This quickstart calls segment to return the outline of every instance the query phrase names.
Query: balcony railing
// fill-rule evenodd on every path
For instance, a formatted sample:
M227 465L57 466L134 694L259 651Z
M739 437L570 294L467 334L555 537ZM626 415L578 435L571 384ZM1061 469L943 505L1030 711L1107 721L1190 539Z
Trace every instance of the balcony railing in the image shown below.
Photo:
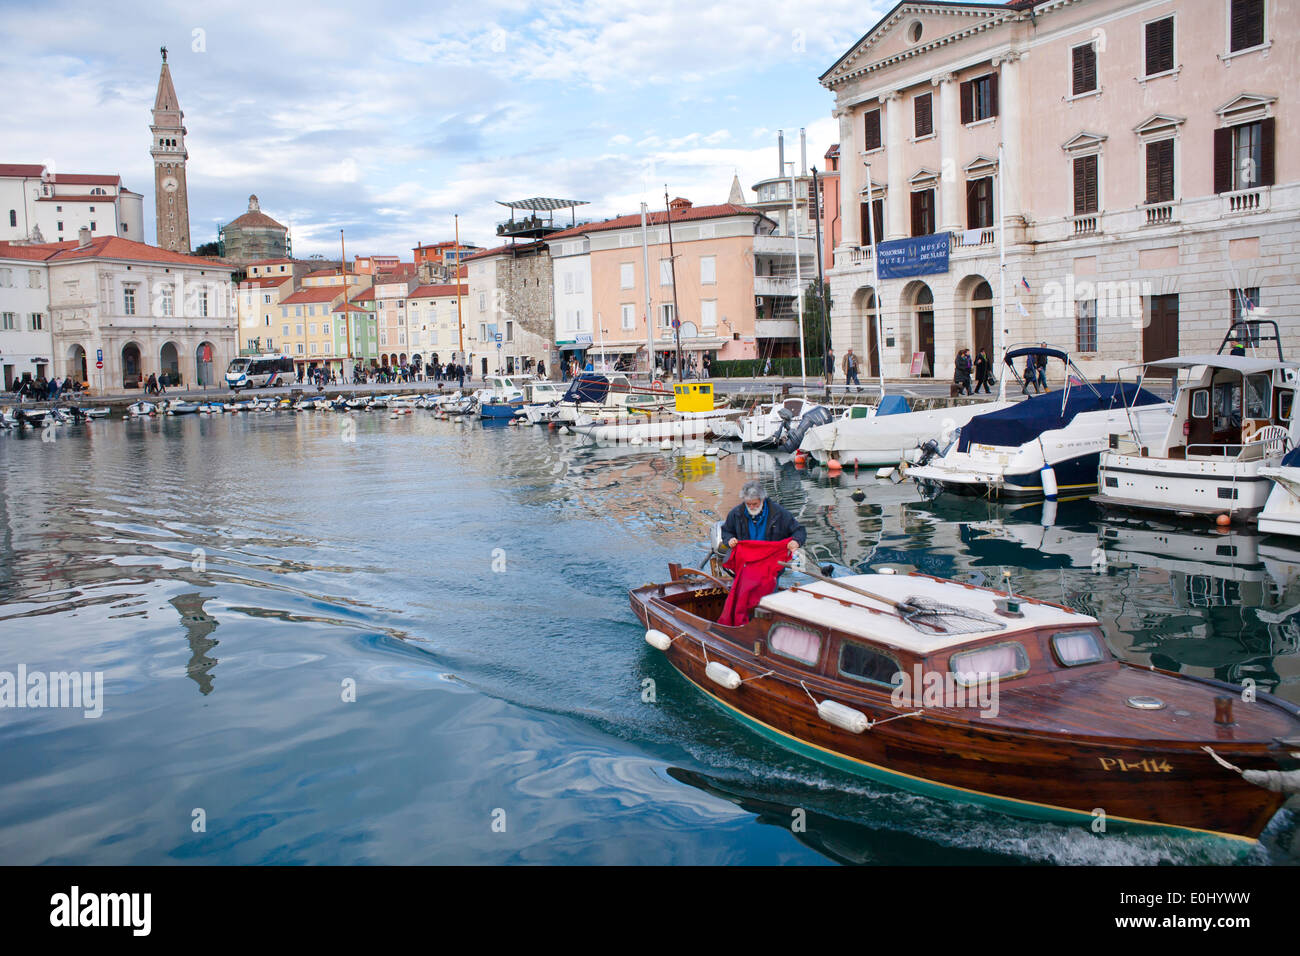
M1073 229L1073 235L1078 236L1092 235L1099 232L1100 217L1096 212L1091 214L1079 215L1072 217Z
M1145 212L1145 225L1149 226L1169 224L1175 222L1175 211L1176 201L1143 204L1140 208Z
M971 248L995 245L997 240L996 229L992 228L980 228L951 233L951 247L955 249Z
M779 276L754 276L754 294L758 296L794 296L798 294L798 284L795 278ZM804 280L806 282L811 281L811 276Z
M1236 190L1222 194L1225 215L1246 214L1267 211L1269 207L1269 189L1264 186L1250 189Z

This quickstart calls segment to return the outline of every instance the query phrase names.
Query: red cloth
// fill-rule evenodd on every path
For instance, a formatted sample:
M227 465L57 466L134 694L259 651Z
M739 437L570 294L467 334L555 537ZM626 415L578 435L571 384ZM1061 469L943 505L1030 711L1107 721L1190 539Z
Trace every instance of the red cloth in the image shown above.
M762 598L773 591L781 569L781 563L788 558L790 537L779 541L738 541L723 566L733 572L734 579L718 623L724 626L741 626L749 622L751 612Z

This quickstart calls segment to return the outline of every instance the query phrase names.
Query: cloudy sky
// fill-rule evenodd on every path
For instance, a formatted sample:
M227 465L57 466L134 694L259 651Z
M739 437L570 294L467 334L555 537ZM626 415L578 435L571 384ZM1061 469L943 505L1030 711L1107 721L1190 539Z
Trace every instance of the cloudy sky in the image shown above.
M38 6L0 0L10 42L0 58L0 83L7 92L5 162L44 163L62 172L121 173L128 187L145 194L146 232L153 229L153 188L148 129L159 69L159 46L165 44L188 132L191 231L195 245L215 238L217 224L237 217L255 192L265 212L291 227L295 254L337 254L340 227L346 230L349 253L396 253L408 260L413 244L451 238L454 212L461 214L461 239L490 245L503 210L494 201L539 195L590 200L590 217L636 212L642 199L660 209L664 187L699 204L725 201L733 171L745 187L776 172L776 130L787 129L787 157L797 158L798 128L808 128L810 166L839 138L830 95L816 79L892 5L878 0L823 0L814 6L786 1L490 0L461 3L309 5L182 3L128 0L105 7L55 1Z

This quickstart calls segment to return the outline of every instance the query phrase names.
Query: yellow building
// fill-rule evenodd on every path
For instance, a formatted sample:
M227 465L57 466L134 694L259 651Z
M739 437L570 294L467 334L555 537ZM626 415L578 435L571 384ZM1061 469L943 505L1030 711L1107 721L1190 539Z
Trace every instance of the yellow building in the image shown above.
M235 296L237 311L237 346L241 353L256 354L278 351L279 323L275 321L279 314L280 301L293 293L293 275L289 274L284 276L266 276L252 277L240 283Z
M413 355L420 355L425 363L432 361L432 356L436 354L440 363L446 364L460 348L458 290L463 301L469 294L468 285L445 284L420 286L409 293L407 314L410 346Z
M279 352L292 358L302 378L313 369L325 367L330 360L340 358L335 353L335 330L333 316L336 307L345 301L344 289L341 282L337 284L303 288L283 299L279 307L278 331L280 336Z

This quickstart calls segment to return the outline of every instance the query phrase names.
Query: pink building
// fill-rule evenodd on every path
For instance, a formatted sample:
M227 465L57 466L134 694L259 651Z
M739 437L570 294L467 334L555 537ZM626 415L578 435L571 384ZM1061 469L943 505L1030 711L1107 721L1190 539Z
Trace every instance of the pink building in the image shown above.
M1067 348L1096 374L1175 352L1213 351L1246 300L1279 319L1289 348L1300 347L1300 328L1289 316L1300 303L1300 256L1293 238L1300 213L1300 124L1286 121L1297 93L1300 7L1296 0L1024 0L1006 5L900 2L822 76L840 123L841 234L830 275L836 348L853 347L879 367L877 321L886 374L906 374L917 357L947 377L958 348L1044 340ZM948 252L909 276L877 278L877 259L865 238L870 213L878 242L925 238ZM1005 283L999 280L998 239L1005 239Z

